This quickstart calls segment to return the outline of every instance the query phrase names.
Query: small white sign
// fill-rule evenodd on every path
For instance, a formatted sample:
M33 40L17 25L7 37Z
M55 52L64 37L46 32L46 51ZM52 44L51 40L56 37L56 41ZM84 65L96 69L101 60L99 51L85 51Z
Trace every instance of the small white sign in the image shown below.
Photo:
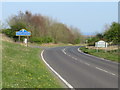
M99 41L95 43L95 47L107 47L108 45L108 43L102 40Z
M25 37L24 42L25 43L27 43L27 39Z

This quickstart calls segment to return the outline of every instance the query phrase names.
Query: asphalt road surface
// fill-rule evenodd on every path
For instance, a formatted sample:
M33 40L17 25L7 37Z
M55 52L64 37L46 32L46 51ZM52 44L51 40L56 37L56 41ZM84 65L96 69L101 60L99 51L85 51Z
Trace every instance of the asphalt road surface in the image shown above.
M87 55L83 53L78 50L79 46L68 46L64 47L59 47L51 48L44 50L43 55L44 58L47 63L63 78L74 88L118 88L118 64L111 61L104 60L99 58Z

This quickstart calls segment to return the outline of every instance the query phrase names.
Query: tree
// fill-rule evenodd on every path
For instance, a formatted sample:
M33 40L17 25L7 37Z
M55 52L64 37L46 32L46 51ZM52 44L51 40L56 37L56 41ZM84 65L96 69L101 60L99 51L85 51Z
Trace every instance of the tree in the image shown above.
M6 33L9 36L15 39L17 39L16 35L15 37L15 32L18 31L23 28L27 30L27 31L31 31L32 32L32 36L30 37L30 41L33 42L47 43L52 42L57 43L61 42L59 43L70 43L74 44L76 43L80 43L80 40L82 36L79 32L79 31L75 29L76 30L68 28L66 25L57 21L45 16L43 16L40 14L32 14L31 12L27 11L24 13L20 11L18 14L19 15L15 15L9 18L8 23L10 27L10 29L7 29L2 32Z
M102 38L103 40L103 34L102 33L98 33L96 36L97 38L101 40Z
M104 36L105 40L108 42L113 42L113 44L118 44L120 41L119 39L120 35L120 31L119 33L120 29L120 24L115 22L113 22L109 29L105 31Z

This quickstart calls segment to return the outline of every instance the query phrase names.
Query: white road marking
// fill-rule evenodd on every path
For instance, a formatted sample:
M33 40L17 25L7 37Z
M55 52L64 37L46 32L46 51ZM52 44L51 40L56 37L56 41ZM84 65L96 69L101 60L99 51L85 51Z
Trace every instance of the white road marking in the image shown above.
M64 54L66 54L65 49L62 50Z
M89 66L91 64L88 63L84 63Z
M76 60L78 59L74 57L75 61Z
M117 64L118 64L118 63L110 61L111 60L107 60L103 58L101 58L91 55L85 53L80 50L79 49L78 47L78 51L86 55L97 58L102 60L111 62ZM117 76L117 75L113 73L106 70L102 69L98 67L94 67L97 69L107 73L112 75ZM91 64L85 63L86 65L90 65Z
M112 75L117 75L113 73L105 70L98 67L95 68L102 71L103 71Z
M76 57L75 60L78 60Z
M66 54L65 49L65 47L62 51L62 52L67 55L68 54ZM73 57L70 56L72 55L68 55L69 56L74 59L77 60L77 58Z
M41 57L45 64L49 67L51 71L55 73L59 78L60 79L70 88L73 88L73 86L68 83L65 79L60 76L61 75L57 73L45 60L43 56L44 49L41 53Z
M73 59L75 58L73 57L72 57Z
M78 51L81 52L81 51L78 47Z
M107 73L115 76L116 74L113 73L111 72L106 71L107 71L98 67L94 67L99 70L103 71L104 72L108 73ZM80 60L81 63L84 63L85 65L90 66L90 64L89 63L87 63ZM78 59L69 55L67 55L69 56L75 60L77 60ZM63 49L63 51L66 55L68 54L66 54L65 49ZM89 56L96 57L88 54L86 54L87 55ZM79 50L79 48L78 49L78 51L83 53L81 50ZM84 54L85 54L85 53ZM98 58L98 57L97 57Z

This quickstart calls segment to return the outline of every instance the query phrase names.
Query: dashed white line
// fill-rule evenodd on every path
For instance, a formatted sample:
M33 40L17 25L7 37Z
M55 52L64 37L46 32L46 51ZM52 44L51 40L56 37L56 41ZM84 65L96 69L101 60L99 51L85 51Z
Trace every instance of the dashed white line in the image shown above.
M98 67L94 67L97 69L107 73L115 76L117 75L111 72L109 72L105 70ZM90 66L90 64L82 61L80 59L80 62L86 64L84 65ZM71 58L74 58L72 59L77 60L77 58L73 57L70 55L67 56L71 56ZM63 51L63 52L67 55L64 48ZM91 55L87 54L85 55L91 56L93 55ZM81 49L80 51L78 47L78 51L81 52ZM93 56L93 57L94 57L95 56Z
M91 64L88 63L84 63L89 66Z
M75 58L73 57L72 57L73 59Z
M77 60L77 58L73 58L76 60Z
M73 59L77 60L77 58L73 57Z
M60 76L61 75L57 73L45 60L43 56L44 49L41 53L42 60L43 60L45 64L49 67L52 72L56 74L59 78L60 79L70 88L73 88L73 86L68 83L65 79Z
M66 54L65 49L62 50L64 54Z
M110 74L115 76L116 74L113 73L105 70L98 67L95 68L97 69Z
M102 69L98 67L94 67L97 69L107 73L112 75L117 76L117 75L113 73L103 69ZM91 55L84 53L86 55L90 56L101 59L102 60L109 61L110 62L110 60L108 60L101 58ZM81 50L80 51L78 47L78 51L83 53ZM111 62L116 64L118 63L114 62L111 61ZM90 65L91 64L85 63L86 65Z

